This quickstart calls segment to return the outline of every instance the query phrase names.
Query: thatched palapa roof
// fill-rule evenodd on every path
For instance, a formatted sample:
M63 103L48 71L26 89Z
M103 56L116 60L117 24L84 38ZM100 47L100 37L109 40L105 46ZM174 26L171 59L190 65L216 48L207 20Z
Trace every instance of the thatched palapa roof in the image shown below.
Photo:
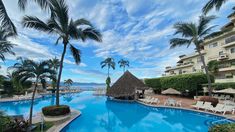
M146 87L144 83L128 71L126 71L111 87L111 88L107 90L107 96L116 97L127 97L135 95L135 91L138 90L145 90L149 88L147 87Z

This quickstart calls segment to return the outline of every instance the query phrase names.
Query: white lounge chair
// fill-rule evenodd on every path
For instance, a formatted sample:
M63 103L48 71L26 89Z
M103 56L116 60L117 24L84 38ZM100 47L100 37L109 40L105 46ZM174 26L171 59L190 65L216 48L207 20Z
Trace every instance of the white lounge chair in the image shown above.
M176 102L176 106L181 107L182 105L182 101L181 100Z
M213 107L211 104L211 102L205 102L201 108L200 106L201 109L208 110Z
M232 112L233 115L234 113L235 106L231 105L225 105L222 111L224 116L226 113L227 112Z
M195 105L193 105L191 106L197 109L200 109L203 105L204 102L202 101L197 101Z
M143 99L138 99L143 102L144 102L150 99L152 97L147 96L147 97Z
M224 104L217 104L216 107L212 107L210 110L215 113L223 110L224 106Z
M154 98L150 103L150 104L154 104L158 105L160 102L158 98Z
M173 98L169 98L165 101L164 105L175 106L176 106L176 100L172 99Z
M230 98L230 95L226 95L225 98L225 100L230 100L231 96Z

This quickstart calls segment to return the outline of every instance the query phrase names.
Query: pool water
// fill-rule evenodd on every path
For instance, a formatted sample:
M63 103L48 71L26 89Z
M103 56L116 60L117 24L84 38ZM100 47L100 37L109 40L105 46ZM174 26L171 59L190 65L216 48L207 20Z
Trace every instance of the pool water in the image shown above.
M71 106L71 108L82 111L82 115L75 119L62 130L62 132L156 132L154 131L162 132L160 131L169 132L206 132L212 124L216 124L232 122L221 117L216 116L187 110L183 110L170 108L157 108L145 106L141 104L137 103L129 103L113 101L109 100L105 97L101 97L93 96L91 92L81 92L83 93L69 94L60 96L61 104L65 104ZM28 117L30 102L28 101L22 101L18 102L14 102L0 103L0 110L4 110L8 114L13 115L18 114L22 114ZM40 112L42 107L55 104L55 97L47 96L46 97L35 100L34 113Z

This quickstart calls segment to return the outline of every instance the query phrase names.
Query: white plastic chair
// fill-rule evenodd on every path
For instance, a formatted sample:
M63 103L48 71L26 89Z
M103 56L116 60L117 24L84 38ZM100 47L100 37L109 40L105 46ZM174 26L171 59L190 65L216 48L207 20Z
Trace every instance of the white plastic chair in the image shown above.
M203 101L197 101L195 105L193 105L191 106L197 109L200 109L203 105Z

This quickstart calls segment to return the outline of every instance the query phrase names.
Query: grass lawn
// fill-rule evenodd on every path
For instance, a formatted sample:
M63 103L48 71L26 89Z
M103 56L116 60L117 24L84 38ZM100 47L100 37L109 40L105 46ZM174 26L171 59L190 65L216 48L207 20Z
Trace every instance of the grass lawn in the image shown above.
M44 129L43 127L44 131L45 132L46 131L54 125L54 123L52 122L44 122ZM40 127L40 123L36 123L35 125L37 126L35 130L32 131L34 132L41 132Z

